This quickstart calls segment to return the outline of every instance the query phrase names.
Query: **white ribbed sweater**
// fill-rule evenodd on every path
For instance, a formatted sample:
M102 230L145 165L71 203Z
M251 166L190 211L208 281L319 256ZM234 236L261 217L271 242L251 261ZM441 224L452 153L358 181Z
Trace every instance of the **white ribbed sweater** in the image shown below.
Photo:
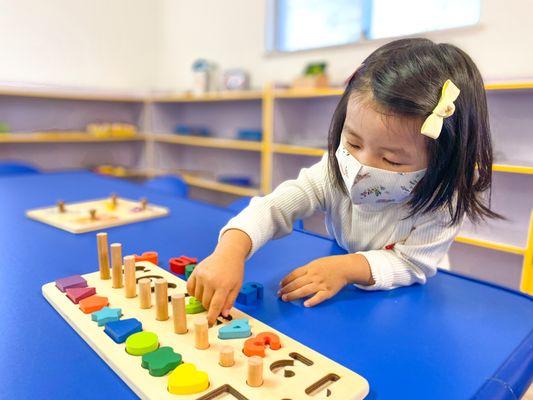
M354 205L349 197L331 184L327 176L327 154L317 164L301 170L297 179L283 182L269 195L253 198L248 207L229 221L220 234L229 229L238 229L247 233L253 243L249 257L269 240L288 235L292 230L293 222L297 219L308 217L318 210L324 211L327 230L346 251L362 254L368 260L375 285L360 287L366 289L391 289L416 283L425 283L427 279L435 274L437 267L447 267L447 252L460 227L459 224L451 227L447 225L450 218L449 213L444 210L429 214L406 218L409 210L404 204L376 204ZM387 250L385 247L393 244L395 248Z

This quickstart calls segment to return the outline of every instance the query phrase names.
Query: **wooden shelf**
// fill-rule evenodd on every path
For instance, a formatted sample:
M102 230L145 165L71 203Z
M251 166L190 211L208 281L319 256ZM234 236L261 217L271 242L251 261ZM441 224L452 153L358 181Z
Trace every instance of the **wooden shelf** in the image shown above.
M263 91L255 91L251 90L249 91L232 91L210 92L203 94L181 93L183 94L155 94L151 96L150 101L155 102L199 102L235 101L246 100L261 100L263 97Z
M339 96L343 94L345 88L312 88L306 89L303 88L299 89L278 89L274 90L273 94L274 98L309 98L324 97Z
M133 136L119 136L99 137L83 132L36 132L34 133L16 133L0 134L0 143L51 143L92 142L120 142L141 141L145 141L145 136L140 134Z
M518 90L522 90L533 89L533 81L503 81L501 82L497 82L489 83L485 84L485 89L488 91L501 91Z
M49 86L27 85L13 85L0 83L0 96L11 96L50 99L78 100L97 101L130 102L137 102L141 103L145 101L146 94L141 92L137 93L127 92L115 92L100 90L92 90L76 88L66 88Z
M259 190L255 188L252 188L228 184L222 183L208 179L200 177L184 174L181 175L188 185L210 190L231 194L239 196L247 196L251 197L259 195Z
M289 144L276 143L272 145L272 148L275 153L290 154L296 155L315 156L321 157L327 150L318 148L300 146Z
M461 243L485 248L499 251L509 253L520 255L525 255L526 249L513 245L506 244L495 242L478 239L468 237L464 236L457 236L455 241Z
M506 164L499 164L495 163L497 164L493 164L493 171L510 173L525 174L529 174L529 175L533 174L533 166L525 166Z
M174 134L164 134L154 133L149 136L157 142L177 144L202 147L219 148L239 150L250 151L261 151L261 142L249 141L230 139L210 137L185 136Z

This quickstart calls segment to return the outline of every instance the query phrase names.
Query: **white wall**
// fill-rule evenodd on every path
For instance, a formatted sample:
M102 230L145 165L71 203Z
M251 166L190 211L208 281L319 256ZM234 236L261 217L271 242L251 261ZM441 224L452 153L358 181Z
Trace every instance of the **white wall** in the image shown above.
M145 88L151 85L153 79L157 56L157 20L160 1L154 0L0 0L0 81L10 81L110 88Z
M280 55L265 55L265 33L266 0L0 0L0 80L111 88L143 88L151 87L182 90L190 88L191 77L190 66L197 57L205 57L216 61L222 68L243 67L251 72L253 86L260 87L266 82L276 80L289 81L299 73L307 62L315 60L328 60L332 81L342 82L369 52L386 41L369 42L339 48ZM483 0L482 20L479 26L453 31L433 33L426 36L437 41L448 41L458 45L471 54L487 79L528 78L533 77L533 25L529 22L533 11L533 0Z
M317 60L327 60L332 81L342 82L369 53L387 41L373 41L339 48L282 55L264 55L266 0L162 0L161 14L163 31L160 41L161 48L159 70L155 82L158 87L165 88L187 89L190 85L190 66L197 57L205 57L216 61L222 68L243 67L251 72L253 85L259 87L268 81L279 80L289 81L299 73L307 62ZM425 36L439 42L450 42L463 48L474 58L486 79L533 78L533 25L530 20L533 10L533 0L482 0L482 15L480 24L475 27L432 33Z

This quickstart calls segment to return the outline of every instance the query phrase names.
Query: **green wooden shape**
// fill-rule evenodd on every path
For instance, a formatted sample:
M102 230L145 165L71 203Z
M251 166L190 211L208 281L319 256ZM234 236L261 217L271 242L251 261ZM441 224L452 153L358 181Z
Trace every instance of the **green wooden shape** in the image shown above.
M150 353L148 353L142 356L142 361L141 366L144 368L149 370L150 375L158 377L163 376L174 369L182 363L182 357L180 353L175 353L171 347L165 346L158 349Z
M194 297L191 296L187 305L186 306L186 313L189 314L196 314L205 311L205 309L199 300Z
M196 266L196 264L190 264L186 266L185 271L185 275L187 281L193 271Z
M126 343L126 350L128 354L138 356L148 353L152 352L158 348L159 344L157 335L152 332L142 331L132 335L127 338Z

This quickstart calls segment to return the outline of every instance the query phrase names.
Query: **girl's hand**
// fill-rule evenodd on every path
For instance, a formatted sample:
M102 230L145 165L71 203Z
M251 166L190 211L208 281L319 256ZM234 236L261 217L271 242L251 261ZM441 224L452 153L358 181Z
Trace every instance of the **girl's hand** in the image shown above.
M368 262L365 257L359 254L348 254L346 255L332 256L318 259L313 261L306 265L294 270L281 281L278 294L283 301L290 301L301 298L312 296L304 302L304 306L311 307L316 305L332 297L336 294L345 286L350 283L355 283L365 285L371 285L374 283Z
M187 283L187 290L189 294L197 298L208 312L207 318L210 325L214 324L219 315L228 315L239 292L243 281L245 259L251 247L251 241L245 233L237 230L228 230L223 236L213 253L196 266Z

